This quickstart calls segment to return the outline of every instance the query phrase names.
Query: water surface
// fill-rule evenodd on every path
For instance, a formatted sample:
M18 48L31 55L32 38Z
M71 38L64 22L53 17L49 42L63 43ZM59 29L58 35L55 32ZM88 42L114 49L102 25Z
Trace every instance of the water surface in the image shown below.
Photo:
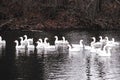
M97 38L97 40L99 40L99 36L103 36L103 37L107 36L111 39L113 37L114 37L116 41L120 42L120 32L118 31L76 31L56 32L31 32L23 31L25 32L11 31L6 31L8 32L1 33L1 35L6 41L7 42L6 47L0 47L0 75L2 80L120 80L120 49L119 47L114 49L112 49L112 56L110 57L101 57L92 53L88 50L81 50L80 52L66 53L49 53L45 55L41 53L42 54L38 54L36 50L32 51L25 51L17 52L16 53L14 40L20 40L19 37L25 35L25 34L28 35L29 38L34 38L34 42L35 42L40 38L44 39L43 38L47 37L50 39L48 40L53 46L54 42L54 36L57 35L59 36L59 39L63 39L60 37L65 36L67 40L71 43L79 43L79 39L83 39L85 44L88 45L90 45L91 40L92 42L91 37L93 36Z

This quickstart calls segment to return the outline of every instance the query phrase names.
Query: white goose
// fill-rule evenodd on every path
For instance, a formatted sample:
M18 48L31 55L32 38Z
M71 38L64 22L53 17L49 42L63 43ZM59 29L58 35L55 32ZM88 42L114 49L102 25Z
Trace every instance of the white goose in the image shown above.
M0 36L0 44L5 45L6 45L6 41L1 39L3 38Z
M43 54L41 53L45 50L44 49L43 43L42 43L39 41L35 42L37 43L36 50L37 48L37 53L39 54Z
M56 51L56 49L55 45L51 45L49 44L51 43L47 42L48 38L44 38L44 54L47 54L48 52L52 52Z
M15 48L18 49L25 49L25 46L21 45L20 46L18 40L13 41L17 44L16 45Z
M20 43L21 45L25 45L25 40L24 42L23 37L20 37Z
M36 42L37 44L36 48L39 49L43 48L42 49L44 48L43 43L42 43L39 41Z
M113 37L112 40L107 42L106 45L110 47L119 47L120 43L119 42L115 42L115 39Z
M63 38L62 43L67 44L68 44L68 42L63 35L62 40Z
M27 43L28 44L27 47L29 49L34 49L35 47L33 44L32 46L28 40Z
M79 44L72 44L72 47L80 47L78 48L83 47L84 47L83 42L83 40L81 40L80 39Z
M96 38L94 37L92 37L93 41L91 43L91 47L94 48L101 48L103 44L100 42L96 42Z
M106 42L108 39L107 35L104 40L102 36L99 36L100 40L98 41L103 43Z
M110 53L111 48L106 46L104 46L103 50L99 49L96 50L96 53L100 56L111 56L111 51ZM107 48L107 49L106 50L106 48Z
M25 42L29 41L29 43L33 45L33 38L30 38L28 39L27 35L24 35L25 39L24 40Z
M68 45L69 49L69 52L75 52L78 51L76 52L80 51L80 48L78 47L73 47L70 45Z
M53 37L55 38L55 44L59 44L63 43L63 40L65 41L65 37L61 37L64 39L62 40L58 40L58 36Z
M46 38L48 37L44 38L44 47L46 47L50 45L51 44L47 42L48 38Z

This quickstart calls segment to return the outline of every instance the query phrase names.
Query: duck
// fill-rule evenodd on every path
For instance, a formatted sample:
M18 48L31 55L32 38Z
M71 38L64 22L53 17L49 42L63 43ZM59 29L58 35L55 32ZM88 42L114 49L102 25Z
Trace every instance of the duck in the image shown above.
M16 45L15 48L18 49L25 49L25 46L21 45L20 46L18 40L13 41L17 44Z
M110 53L111 48L109 46L108 48L106 44L103 49L104 50L98 49L97 48L96 53L100 56L111 56L111 51Z

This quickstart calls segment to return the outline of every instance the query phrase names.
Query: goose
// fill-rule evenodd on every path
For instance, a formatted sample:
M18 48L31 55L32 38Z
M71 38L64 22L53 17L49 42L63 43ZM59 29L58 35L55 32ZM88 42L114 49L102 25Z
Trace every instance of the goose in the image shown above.
M44 49L43 43L42 43L39 41L36 42L37 46L36 47L38 55L39 54L43 54L41 53L45 50Z
M93 41L91 43L91 47L94 48L101 48L103 44L100 42L96 42L96 38L94 37L92 37Z
M39 41L37 41L36 44L37 44L36 48L39 49L45 47L42 45L44 44Z
M78 47L73 47L70 45L68 45L69 49L69 52L75 52L78 51L76 52L80 51L80 48Z
M71 46L75 48L75 47L82 48L84 47L83 42L83 40L81 40L80 39L79 44L71 44Z
M112 41L107 42L106 45L108 47L115 48L119 47L120 43L114 41L116 40L113 38L112 37Z
M62 40L63 38L62 42L64 43L68 43L68 42L63 35Z
M51 45L49 44L51 43L47 42L48 38L45 38L44 41L44 46L45 50L49 50L52 51L53 50L54 52L55 48L55 45Z
M51 44L47 42L48 38L46 38L48 37L44 38L44 47L49 46Z
M18 49L25 49L25 46L21 45L20 46L18 40L13 41L17 44L16 45L15 48Z
M32 46L28 40L27 43L28 44L27 47L29 49L34 49L35 47L33 44Z
M23 37L20 37L20 43L21 45L25 45L25 40L24 42Z
M58 40L58 36L54 36L55 40L55 44L58 44L63 43L63 40ZM64 40L65 42L65 39L66 38L62 37Z
M99 36L100 40L98 41L103 43L107 41L105 40L109 40L108 39L107 35L104 40L102 36Z
M31 42L29 43L33 45L33 38L30 38L28 39L27 35L24 35L25 39L24 39L27 43L27 41Z
M111 56L111 52L110 52L111 48L109 47L107 48L107 46L104 46L104 47L102 51L101 49L97 49L96 52L99 56ZM107 48L107 49L106 48Z
M6 45L6 41L1 39L3 38L0 36L0 44L5 45Z
M120 45L120 43L115 41L114 37L113 39L112 37L112 44L116 45L116 46Z

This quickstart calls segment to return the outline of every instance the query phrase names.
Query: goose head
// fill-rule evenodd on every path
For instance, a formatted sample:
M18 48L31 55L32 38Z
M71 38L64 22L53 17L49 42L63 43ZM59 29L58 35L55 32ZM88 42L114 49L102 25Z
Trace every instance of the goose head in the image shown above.
M46 36L44 39L44 43L46 43L48 39Z
M83 43L83 40L80 40L79 43Z
M17 43L19 41L16 40L13 42Z
M24 39L27 39L27 35L22 36L26 38Z
M56 40L57 42L58 40L58 36L54 36L54 37Z
M43 40L41 38L39 39L40 43L43 43Z
M64 36L62 37L63 41L65 41L65 37Z
M106 41L110 41L109 40L107 36L105 37Z
M95 43L96 39L95 36L94 38L93 36L92 38Z
M80 40L79 44L82 46L83 46L83 40Z
M17 44L15 45L18 46L18 40L13 41Z
M36 44L39 45L40 43L41 42L37 41Z
M23 37L20 37L21 40L23 40Z

